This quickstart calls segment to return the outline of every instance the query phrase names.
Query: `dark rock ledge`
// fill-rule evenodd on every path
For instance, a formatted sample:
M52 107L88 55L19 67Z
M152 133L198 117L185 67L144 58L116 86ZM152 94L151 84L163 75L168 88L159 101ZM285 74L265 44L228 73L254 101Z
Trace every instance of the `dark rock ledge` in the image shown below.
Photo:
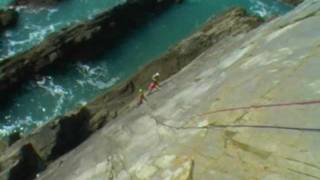
M127 81L115 87L110 91L99 97L87 105L56 119L37 129L30 135L20 140L7 149L4 154L0 157L0 179L18 179L14 177L27 177L26 180L34 178L35 172L39 172L51 162L73 149L83 142L93 133L110 121L124 114L131 108L129 104L134 100L137 95L137 88L146 86L149 81L152 74L158 70L161 74L162 81L176 73L207 49L225 38L247 32L259 26L262 22L260 18L248 16L245 10L240 8L236 8L216 18L211 20L200 30L189 38L184 40L171 49L165 54L143 68L136 74ZM36 161L31 164L25 159L33 159ZM27 145L27 153L25 153Z
M4 31L5 29L13 26L16 25L18 18L18 13L13 9L0 9L0 33Z
M10 4L13 6L50 6L55 5L63 0L15 0Z
M303 2L305 0L280 0L283 2L290 5L297 6Z
M110 10L100 14L93 19L80 24L65 28L58 32L52 34L38 45L24 52L4 60L0 64L0 94L9 94L16 90L23 81L34 76L45 68L47 68L56 63L67 63L66 60L83 58L97 55L102 52L111 47L126 35L130 33L134 29L145 22L157 13L159 13L177 2L174 0L127 0L126 3L117 6ZM3 100L4 96L0 97L0 102Z

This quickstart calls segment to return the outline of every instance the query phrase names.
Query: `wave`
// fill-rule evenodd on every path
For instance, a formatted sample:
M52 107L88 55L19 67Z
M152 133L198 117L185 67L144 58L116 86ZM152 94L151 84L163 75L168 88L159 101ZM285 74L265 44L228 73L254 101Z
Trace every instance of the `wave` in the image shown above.
M38 111L42 111L42 112L47 114L44 118L40 119L36 119L32 113L24 114L20 114L20 116L14 115L15 113L10 111L7 115L3 116L4 122L0 123L0 138L7 136L12 133L17 132L26 133L33 129L42 125L46 122L54 118L63 114L63 112L69 111L71 107L66 106L66 103L76 104L82 106L87 104L87 99L80 99L76 100L74 94L81 89L87 89L89 85L93 89L98 89L102 90L111 87L119 81L121 77L114 77L110 78L108 72L107 68L97 67L99 66L91 67L88 65L79 63L75 66L77 66L77 70L81 75L77 82L81 88L69 89L59 84L57 84L52 76L47 76L37 77L37 81L30 82L28 89L40 88L43 92L41 96L45 96L50 99L54 99L53 106L45 106L38 104L33 98L23 104L16 104L18 110L13 111L19 111L19 108L32 108L37 107Z
M76 67L79 74L80 73L82 78L75 81L82 87L89 85L96 88L101 90L109 88L121 79L118 77L114 77L109 80L110 81L105 82L105 79L108 79L108 76L110 76L107 68L103 68L98 66L94 67L91 67L88 65L80 63L77 63Z
M266 2L262 0L251 0L249 1L253 4L249 9L250 11L259 16L264 18L268 18L280 13L280 10L278 6L279 6L278 2L274 1L270 1Z

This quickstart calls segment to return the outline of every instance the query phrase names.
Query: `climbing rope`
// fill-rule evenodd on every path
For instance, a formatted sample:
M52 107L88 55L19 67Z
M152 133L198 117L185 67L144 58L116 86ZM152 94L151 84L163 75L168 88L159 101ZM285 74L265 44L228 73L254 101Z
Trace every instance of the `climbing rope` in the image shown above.
M217 113L222 112L226 112L242 110L255 109L265 108L280 107L296 106L311 105L320 104L320 100L315 100L311 101L302 101L298 102L282 103L274 104L256 105L247 106L231 108L220 109L212 111L206 112L199 115L201 116L206 116L208 115Z
M211 125L200 127L178 127L170 125L160 122L156 119L155 119L157 122L157 124L164 126L168 128L180 130L193 130L200 129L198 130L205 129L216 129L235 128L245 128L264 129L274 129L285 130L300 131L315 132L319 133L320 132L320 128L302 128L294 127L280 126L262 125Z
M205 126L199 127L183 127L173 126L162 122L154 115L153 114L154 110L149 103L147 103L147 107L149 107L151 111L149 115L156 121L156 124L172 129L181 130L188 130L205 129L209 129L218 128L222 129L229 128L244 128L265 129L273 129L284 130L299 131L314 132L318 133L320 132L320 128L306 128L294 127L284 126L262 125L228 125L224 124L218 125L213 125L213 124ZM278 107L298 106L305 105L311 105L320 104L320 100L315 100L313 101L303 101L299 102L283 103L274 104L256 105L232 108L219 109L214 111L207 112L199 115L202 116L221 112L236 111L238 110L253 109L265 108Z

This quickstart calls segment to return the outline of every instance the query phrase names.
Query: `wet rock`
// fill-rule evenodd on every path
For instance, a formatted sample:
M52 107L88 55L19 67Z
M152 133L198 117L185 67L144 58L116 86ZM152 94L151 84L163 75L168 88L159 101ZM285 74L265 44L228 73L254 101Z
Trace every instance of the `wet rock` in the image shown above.
M90 133L89 128L89 117L90 115L86 108L82 108L79 113L64 117L60 119L59 120L58 130L55 138L54 145L51 150L50 155L50 156L46 158L49 160L54 160L76 147L81 143L88 137Z
M2 140L0 140L0 154L1 154L7 149L8 145L8 143L6 141Z
M109 10L98 15L94 18L85 22L68 27L63 29L59 32L54 33L48 36L48 38L38 45L24 52L3 60L0 64L0 92L3 93L9 94L17 88L25 80L34 76L46 68L52 67L55 64L61 63L62 64L66 63L66 59L71 60L81 59L98 55L112 47L128 34L133 29L146 22L156 14L161 12L177 2L174 0L164 0L160 1L156 0L136 0L134 1L127 1ZM0 100L5 97L1 96Z
M11 5L16 6L27 6L25 5L30 6L50 6L55 5L63 0L14 0L11 4Z
M4 31L7 28L14 26L17 22L18 18L18 14L15 10L11 9L0 9L0 32Z
M45 165L44 163L38 155L33 148L31 144L26 144L21 147L14 152L10 152L8 156L4 158L3 159L3 155L0 160L0 179L7 180L31 180L35 178L37 173L40 171L44 169Z
M88 111L84 108L75 113L70 113L67 115L49 123L35 131L34 133L18 141L3 152L0 156L0 179L5 177L11 180L29 179L33 179L37 173L44 169L47 164L74 148L86 139L90 132L88 122Z
M72 112L62 117L56 119L36 130L30 135L13 145L13 149L27 143L31 143L41 158L47 163L59 157L72 149L77 146L87 138L90 133L88 121L89 121L89 113L85 107L76 112Z
M280 0L283 2L291 5L296 6L302 3L304 0Z
M13 144L19 140L20 138L21 140L21 137L20 132L15 132L11 134L8 136L8 142L9 146Z

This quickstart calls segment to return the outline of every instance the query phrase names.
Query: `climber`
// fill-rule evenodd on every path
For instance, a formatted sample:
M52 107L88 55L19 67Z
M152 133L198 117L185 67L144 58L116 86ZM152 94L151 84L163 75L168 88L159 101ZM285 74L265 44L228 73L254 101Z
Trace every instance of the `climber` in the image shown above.
M148 89L148 94L150 94L154 91L160 89L159 81L160 77L160 73L159 72L155 73L152 77L152 82L149 84Z
M139 106L143 104L144 101L147 101L145 97L144 92L142 89L139 89L139 90L138 104L137 105Z

